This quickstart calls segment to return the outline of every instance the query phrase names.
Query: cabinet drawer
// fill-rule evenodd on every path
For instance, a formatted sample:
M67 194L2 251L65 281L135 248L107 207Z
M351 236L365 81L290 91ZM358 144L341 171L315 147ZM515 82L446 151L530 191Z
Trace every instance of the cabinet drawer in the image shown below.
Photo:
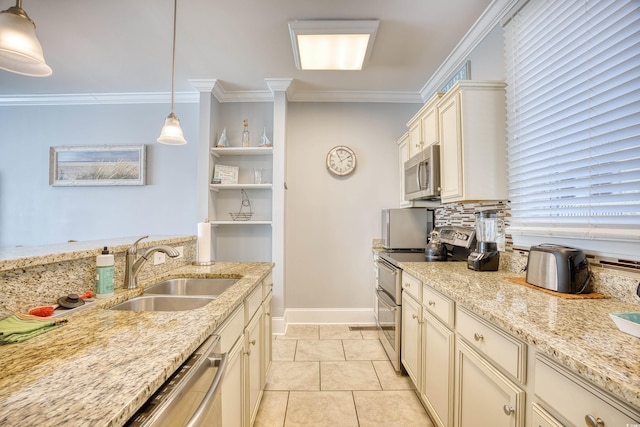
M263 279L262 286L262 298L263 300L272 292L273 284L273 280L271 272L270 274L269 272L268 276Z
M244 320L244 311L242 306L239 306L215 332L215 334L220 336L220 340L221 352L227 352L231 349L243 332L245 323Z
M403 271L402 276L402 289L408 293L417 301L422 301L422 285L421 281Z
M536 403L532 403L532 427L564 427L563 425L547 412L539 405Z
M254 315L260 306L262 302L262 287L258 285L244 301L245 311L245 324L248 324L251 319Z
M472 347L479 351L494 361L506 372L522 383L526 382L526 346L523 342L519 341L485 321L471 314L467 311L458 307L456 310L456 329L459 335L468 341Z
M425 284L423 287L422 305L450 328L453 329L454 325L454 302L450 299L439 293L429 286Z
M602 426L623 426L640 422L640 414L634 412L615 400L553 362L537 355L535 362L534 376L535 380L534 389L536 394L548 407L574 425L585 425L586 418L591 416L593 420L602 420Z

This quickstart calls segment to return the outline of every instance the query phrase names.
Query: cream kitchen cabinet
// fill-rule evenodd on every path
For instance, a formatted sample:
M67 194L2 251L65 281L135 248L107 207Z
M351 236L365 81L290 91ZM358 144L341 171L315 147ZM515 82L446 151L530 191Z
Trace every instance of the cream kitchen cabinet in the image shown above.
M420 389L421 361L421 336L422 310L420 304L406 291L402 292L401 349L401 361L411 379L418 389Z
M454 325L454 302L427 285L423 283L422 303L423 307L422 338L422 371L420 391L420 396L431 415L432 419L438 427L449 427L453 425L454 381L455 334L452 329Z
M408 134L408 157L412 157L420 152L430 145L439 142L439 119L437 111L437 105L443 93L438 92L428 100L420 110L407 122Z
M467 201L496 200L504 200L508 198L507 185L506 128L505 87L504 82L460 80L437 103L439 129L441 184L441 199L443 203Z
M262 347L261 326L263 320L262 307L261 305L258 310L246 327L245 332L245 385L247 390L245 394L246 399L245 412L245 420L249 420L248 425L253 425L262 393L262 376L261 371Z
M405 193L404 170L404 163L408 160L410 156L409 151L409 133L405 132L400 138L397 142L398 148L398 169L399 173L400 193L400 201L399 205L402 207L408 207L412 206L412 202L405 199Z
M228 359L227 366L224 377L222 380L222 413L223 425L226 427L242 427L244 414L244 389L245 391L243 376L244 367L243 367L245 343L243 331L244 327L244 308L241 306L235 310L215 333L220 336L220 340L221 352L226 352Z
M523 427L525 422L525 392L469 346L464 340L457 338L456 344L455 407L454 426L459 427L492 426L490 427Z
M640 413L622 404L554 362L543 356L537 354L535 362L535 394L539 401L536 406L544 408L536 412L546 414L549 425L570 425L594 427L602 427L635 425L640 423Z
M222 418L224 427L248 427L252 425L256 415L265 385L267 373L272 359L271 334L271 312L272 290L273 283L271 273L251 293L244 301L215 332L221 339L221 351L228 354L227 366L222 384Z

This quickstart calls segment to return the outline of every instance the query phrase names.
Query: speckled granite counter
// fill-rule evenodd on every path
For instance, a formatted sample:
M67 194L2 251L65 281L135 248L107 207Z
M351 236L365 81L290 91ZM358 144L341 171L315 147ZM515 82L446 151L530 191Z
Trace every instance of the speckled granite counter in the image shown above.
M430 263L400 263L401 268L472 311L532 346L539 351L640 410L640 339L620 332L607 314L640 310L640 306L613 299L564 299L506 281L507 277L518 276L505 271L491 272L479 272L468 270L465 262Z
M221 323L263 279L274 268L272 263L233 263L221 262L209 267L183 266L165 273L153 280L175 277L237 277L241 279L218 298L203 308L180 312L146 312L112 311L105 308L142 292L142 289L130 290L120 289L112 299L99 301L92 307L68 317L68 323L57 329L22 343L0 346L0 425L13 426L23 425L72 426L118 426L124 424L165 380Z

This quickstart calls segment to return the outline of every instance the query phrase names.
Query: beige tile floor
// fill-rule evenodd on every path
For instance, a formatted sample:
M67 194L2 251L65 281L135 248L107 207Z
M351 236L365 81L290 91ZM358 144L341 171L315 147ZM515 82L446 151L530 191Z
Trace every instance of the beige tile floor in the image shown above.
M347 325L289 325L286 335L276 336L273 342L273 362L268 376L264 393L254 426L259 427L331 426L372 426L433 427L408 377L396 374L386 356L375 331L350 331Z

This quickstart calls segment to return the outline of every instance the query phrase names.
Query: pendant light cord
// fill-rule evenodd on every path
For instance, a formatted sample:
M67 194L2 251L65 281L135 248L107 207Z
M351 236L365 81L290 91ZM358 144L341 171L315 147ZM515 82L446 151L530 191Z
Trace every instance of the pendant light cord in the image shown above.
M171 112L174 113L174 91L175 69L175 60L176 44L177 8L177 0L174 0L173 27L173 38L172 61L172 72L171 95Z

